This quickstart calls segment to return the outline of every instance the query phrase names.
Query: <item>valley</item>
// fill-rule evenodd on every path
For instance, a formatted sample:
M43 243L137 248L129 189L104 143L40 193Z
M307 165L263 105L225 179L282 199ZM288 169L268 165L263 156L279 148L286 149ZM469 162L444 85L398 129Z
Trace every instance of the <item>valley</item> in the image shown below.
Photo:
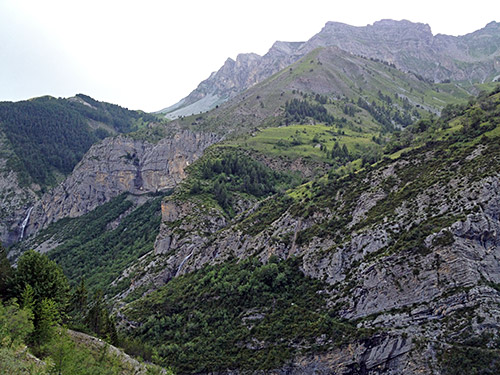
M0 357L22 356L28 368L30 360L18 349L27 345L39 358L61 358L60 367L77 374L92 373L63 364L80 354L92 359L88 368L100 363L122 372L193 374L426 374L459 375L465 366L477 368L477 373L492 374L499 372L500 278L500 85L494 80L500 73L500 28L496 22L465 36L432 35L427 25L385 20L363 28L330 22L307 42L276 42L265 56L248 54L229 61L181 102L156 114L133 111L79 94L69 99L45 97L17 103L0 102L0 242L3 246L0 255L0 323L8 321L7 309L20 320L20 332L0 331L0 339L13 342L1 348ZM77 331L98 337L114 347L109 354L82 354ZM116 346L146 362L126 371ZM55 337L56 329L63 332L53 345L43 346L44 337ZM38 279L36 268L54 277L50 283ZM49 367L38 363L40 374L49 373Z

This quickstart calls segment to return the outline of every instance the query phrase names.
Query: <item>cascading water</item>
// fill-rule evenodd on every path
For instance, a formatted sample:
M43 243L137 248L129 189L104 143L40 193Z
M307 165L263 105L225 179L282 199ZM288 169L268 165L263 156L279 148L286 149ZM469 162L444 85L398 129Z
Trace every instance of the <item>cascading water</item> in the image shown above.
M192 256L193 252L190 253L190 254L186 256L180 264L177 271L175 275L175 277L177 277L183 266L188 259Z
M21 224L20 238L19 240L21 241L23 239L25 231L25 229L29 221L31 213L33 209L33 207L30 207L27 212L27 214L25 218Z

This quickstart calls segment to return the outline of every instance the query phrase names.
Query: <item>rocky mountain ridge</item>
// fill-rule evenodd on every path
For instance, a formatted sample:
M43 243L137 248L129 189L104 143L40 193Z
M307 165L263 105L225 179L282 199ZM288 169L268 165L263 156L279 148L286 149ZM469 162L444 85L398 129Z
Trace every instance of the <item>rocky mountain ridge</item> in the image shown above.
M211 74L209 78L201 82L198 87L185 98L178 103L162 110L158 113L166 113L166 117L171 119L179 117L203 112L227 101L241 92L284 68L298 59L301 55L297 53L303 43L285 42L276 42L264 56L260 56L254 53L243 54L239 54L235 60L228 58L224 64L218 71Z
M452 81L481 82L496 79L500 73L500 27L498 23L492 22L482 29L463 36L433 35L429 25L407 21L382 20L364 27L358 27L336 22L328 22L322 30L306 42L276 42L264 56L260 57L254 54L240 55L236 61L228 59L222 68L200 84L192 93L178 103L160 111L169 118L173 118L204 112L224 102L296 61L318 47L335 46L347 52L392 63L401 70L415 73L432 82Z

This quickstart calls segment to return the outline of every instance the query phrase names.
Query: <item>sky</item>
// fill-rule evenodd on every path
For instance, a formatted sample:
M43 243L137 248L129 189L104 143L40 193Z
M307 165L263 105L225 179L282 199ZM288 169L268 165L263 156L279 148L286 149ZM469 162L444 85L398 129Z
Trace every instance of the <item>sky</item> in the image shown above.
M238 54L252 52L264 55L275 41L305 41L320 31L327 21L335 21L357 26L365 26L381 19L407 20L429 24L434 34L463 35L481 28L491 21L500 21L500 0L476 0L472 2L422 0L409 2L403 1L310 0L306 1L256 0L246 2L223 0L146 0L136 1L120 0L0 0L0 101L16 101L44 95L68 97L83 93L101 101L106 101L129 108L153 112L174 104L187 95L214 71L218 70L229 57L235 59Z

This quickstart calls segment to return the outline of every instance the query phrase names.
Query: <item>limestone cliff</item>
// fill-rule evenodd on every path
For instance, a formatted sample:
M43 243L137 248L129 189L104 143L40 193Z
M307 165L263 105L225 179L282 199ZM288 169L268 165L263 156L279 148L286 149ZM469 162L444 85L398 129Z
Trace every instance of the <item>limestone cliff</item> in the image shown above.
M124 192L135 194L153 193L173 188L185 177L185 168L202 155L205 148L217 141L219 137L206 133L195 133L188 131L184 131L154 143L123 136L108 138L93 146L75 168L72 174L59 185L45 195L36 203L26 229L26 234L32 234L50 223L65 217L76 217L86 213Z
M500 74L500 28L498 22L491 22L482 29L463 36L433 35L430 25L405 21L382 20L370 25L358 27L336 22L328 22L322 30L306 42L276 42L263 57L253 54L241 54L236 60L228 59L224 65L203 82L185 98L176 104L160 111L171 118L207 111L224 102L300 59L316 48L334 46L353 54L380 60L393 64L401 70L415 73L421 78L434 82L440 82L449 80L462 81L490 82Z
M457 325L467 319L468 324L464 329L468 335L494 334L500 326L500 316L495 311L500 299L497 287L500 282L500 176L494 166L498 161L498 148L493 141L486 140L486 144L473 145L456 153L450 152L444 157L440 148L429 147L408 154L395 161L386 161L374 170L365 171L348 179L324 182L303 196L303 200L277 196L261 202L230 222L215 210L207 210L187 201L166 200L162 206L163 222L156 244L153 264L141 264L148 278L137 278L134 285L143 285L154 280L155 289L172 278L195 270L207 263L218 263L231 258L258 256L264 263L272 254L281 258L296 256L302 258L302 269L307 275L324 280L330 285L331 304L338 306L341 317L358 323L358 327L374 328L383 332L370 340L324 354L297 358L285 368L271 373L329 373L334 369L340 374L377 373L406 374L432 373L430 366L435 366L437 353L455 343Z
M0 242L6 245L9 245L25 236L23 222L27 218L33 203L37 198L36 191L38 187L34 185L30 187L25 186L21 186L19 173L14 172L8 165L8 161L12 156L12 151L2 134L0 132Z

